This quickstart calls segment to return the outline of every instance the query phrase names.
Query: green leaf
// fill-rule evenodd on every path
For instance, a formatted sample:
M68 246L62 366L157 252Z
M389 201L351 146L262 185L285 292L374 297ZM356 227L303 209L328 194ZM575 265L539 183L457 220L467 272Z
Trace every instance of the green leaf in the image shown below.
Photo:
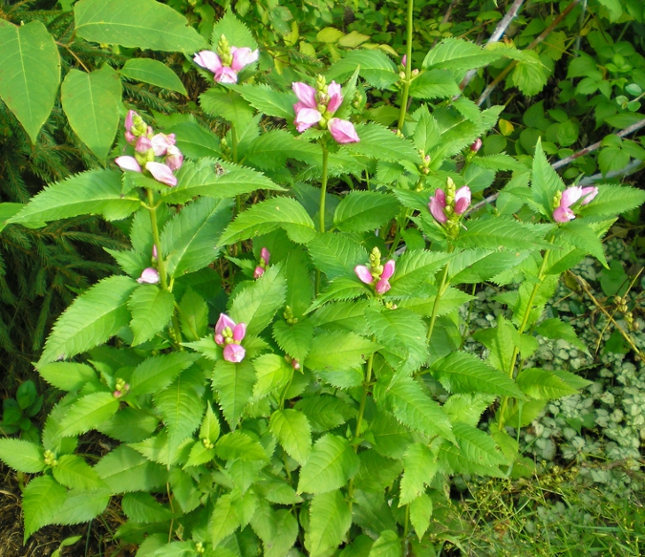
M497 327L493 327L484 329L480 329L473 334L474 338L486 346L490 352L488 359L492 365L506 375L511 367L511 363L514 350L519 339L519 335L512 323L499 314Z
M153 496L148 493L142 492L136 492L132 493L127 493L122 499L121 504L124 514L131 520L138 523L147 524L169 520L173 517L173 513L168 509L157 501Z
M276 91L267 85L258 85L245 84L241 85L229 85L228 87L238 93L257 110L267 116L271 116L286 119L290 122L295 116L293 106L297 101L296 97L292 92L285 93Z
M209 309L207 304L203 298L189 287L183 297L179 307L180 311L179 315L182 333L188 340L197 341L205 335L208 324L208 317Z
M396 533L392 530L384 530L372 546L368 557L402 557L402 552L401 541Z
M301 470L297 492L299 493L306 492L316 494L324 493L338 489L357 473L359 466L359 459L346 439L335 435L327 434L319 439L315 444Z
M352 332L335 331L318 334L314 339L308 356L305 362L306 367L314 370L325 371L340 371L349 370L361 366L370 355L381 347L377 344L372 342Z
M345 423L350 418L356 414L356 410L338 398L326 395L318 395L314 397L300 399L295 405L295 409L301 411L307 418L314 432L324 432L335 428Z
M286 305L290 306L295 318L301 318L305 313L309 307L314 296L314 286L313 275L309 257L303 248L297 246L291 248L285 265L285 274L287 281L287 288Z
M107 420L116 413L119 407L119 400L112 395L114 394L107 392L96 392L85 396L77 400L67 412L60 425L58 436L63 437L75 436L90 430Z
M276 354L265 354L253 360L253 365L256 372L257 380L253 390L253 399L259 400L273 393L278 390L282 391L290 380L294 370L283 358Z
M109 486L111 493L123 493L135 491L150 491L164 484L167 479L167 473L165 467L150 461L131 448L121 445L106 455L96 464L95 469L99 476Z
M348 275L353 276L355 266L359 264L365 264L368 260L368 255L366 251L362 246L346 235L345 234L329 233L319 234L306 246L315 267L323 272L330 280L343 275Z
M178 183L176 187L166 189L164 199L169 203L185 203L197 196L208 197L219 199L234 198L235 196L253 192L259 189L274 190L284 189L273 182L261 173L257 171L213 158L205 158L197 161L184 163L177 175ZM222 203L221 208L228 207Z
M390 280L392 288L387 294L391 296L413 296L417 294L420 286L426 282L454 256L441 252L433 252L425 250L411 250L404 253L396 263L396 270L394 275Z
M216 442L220 434L220 424L218 418L213 411L211 405L207 403L204 418L199 433L199 438L208 440L212 443Z
M391 357L385 356L388 362L396 369L402 368L409 372L415 371L420 368L427 358L426 338L427 332L426 326L418 315L408 309L400 308L394 310L386 309L368 308L364 313L369 327L378 342L386 347L384 351L391 353Z
M231 460L238 459L246 461L260 460L262 461L267 460L267 455L261 443L253 439L248 435L239 431L234 431L223 436L218 440L215 446L215 451L218 457L224 460Z
M480 466L488 466L493 467L508 464L506 459L497 448L492 438L483 431L475 427L470 426L461 422L453 424L453 431L462 454L466 460L474 463Z
M63 219L85 214L101 214L108 220L119 220L128 216L140 207L140 201L136 193L122 194L121 172L106 170L96 170L77 174L65 180L53 184L47 187L34 197L30 201L18 214L11 218L8 222L30 227L38 227L43 226L45 222Z
M582 219L578 219L565 223L559 227L557 233L558 237L569 244L594 256L605 268L609 268L605 257L602 243L598 236L597 232Z
M254 112L248 102L239 94L232 90L223 91L219 88L214 87L201 94L199 98L202 109L211 116L218 117L230 122L235 128L241 130L246 128L253 121Z
M551 339L562 339L584 352L588 352L586 345L579 339L572 325L564 322L557 318L552 318L545 320L539 324L536 330L541 335Z
M259 47L252 34L244 23L237 18L229 7L221 18L217 22L213 28L211 39L211 44L216 45L223 34L232 44L238 47L247 47L253 50Z
M307 418L304 414L293 409L285 409L274 412L270 419L270 429L284 449L292 458L302 465L307 461L311 448L311 429Z
M399 507L408 504L420 496L425 492L425 486L430 484L438 469L438 465L436 457L424 443L414 443L409 447L404 459L404 473L401 480L400 487L401 491L399 501Z
M404 426L391 414L379 408L378 412L370 425L369 432L369 438L373 440L375 450L380 454L387 457L399 459L403 457L412 441L412 437L408 429Z
M316 327L321 327L326 329L333 330L338 327L358 333L367 336L369 332L364 316L364 312L371 303L366 300L351 302L340 302L327 305L315 311L310 318L311 323Z
M438 69L443 68L453 70L468 70L478 68L489 64L501 58L504 55L499 51L484 49L473 42L451 37L443 40L436 46L430 50L424 59L422 65L425 68L433 68Z
M424 534L427 530L430 524L430 519L433 512L433 506L432 499L425 493L410 503L410 521L414 528L419 540L421 540Z
M240 525L240 519L235 507L233 499L233 495L229 493L221 496L217 499L214 509L209 522L209 528L211 536L211 540L214 548L225 538L234 532Z
M351 300L366 294L365 286L355 278L341 276L331 281L325 291L320 294L313 303L308 312L312 311L317 308L330 301L342 300Z
M202 36L194 29L188 25L188 21L178 12L170 7L152 0L81 0L74 5L75 27L76 34L87 41L99 43L116 44L130 48L148 49L166 52L183 52L191 54L204 48L206 44Z
M32 479L24 490L22 496L22 504L24 516L24 542L36 531L46 525L56 523L58 519L58 513L63 505L67 494L66 489L55 481L52 477L45 475Z
M180 373L192 365L198 358L198 354L183 352L176 352L151 357L145 360L135 368L130 379L130 393L134 395L152 394L161 391L171 384Z
M163 89L177 92L187 96L187 92L183 84L174 71L169 68L162 62L149 58L129 58L119 72L121 75L129 79L154 85Z
M416 151L412 142L397 136L390 130L376 123L356 125L356 131L360 137L360 141L356 143L347 144L346 148L351 151L356 153L380 160L395 162L399 162L403 160L408 160L414 162L420 162L418 153Z
M637 188L626 186L598 185L599 192L592 202L580 208L580 212L585 216L615 215L618 213L629 211L645 203L645 191Z
M98 431L120 441L129 443L142 441L150 436L157 428L159 421L155 416L146 411L126 406L120 410L108 420L97 427Z
M17 471L27 473L35 473L45 470L45 466L42 447L28 441L17 439L6 438L0 440L0 459L7 465Z
M461 90L450 70L434 69L429 71L424 72L412 81L410 86L409 93L412 98L425 99L435 99L450 98L460 94Z
M59 389L66 391L71 391L80 389L88 383L97 383L97 375L93 368L85 364L66 362L55 362L38 367L39 374L50 384Z
M270 323L277 310L284 305L286 293L286 282L281 265L272 265L261 278L239 292L232 301L229 314L236 323L244 322L247 326L247 334L255 335L263 331Z
M552 245L542 240L546 233L551 229L553 225L534 225L500 217L469 220L467 230L460 233L454 243L460 247L467 248L481 248L496 249L503 245L506 249L526 250L531 249L549 249Z
M388 384L377 382L374 388L374 396L378 405L393 413L397 420L403 424L430 437L438 435L450 440L454 438L451 431L451 426L447 417L438 404L422 391L421 386L411 378L400 375L392 378Z
M358 74L375 87L382 89L386 88L398 81L399 77L394 64L382 51L376 50L365 50L361 49L351 51L343 58L332 65L326 73L326 77L328 81L335 80L343 82L353 74L357 67L360 67Z
M309 528L305 536L305 545L311 557L321 557L329 554L329 550L334 548L341 544L352 523L352 515L349 505L340 491L336 490L317 495L312 501L310 508Z
M140 285L133 293L127 304L132 314L132 319L130 326L134 334L132 347L151 339L158 333L164 330L174 313L174 298L171 293L154 285Z
M506 81L513 86L516 86L525 96L533 96L539 93L545 86L548 78L545 67L540 59L539 55L533 51L524 49L522 52L522 56L517 62L517 64Z
M54 40L40 20L33 20L24 25L0 25L0 50L4 54L0 63L0 97L27 131L32 143L36 143L39 131L48 118L54 105L60 79L60 57Z
M63 455L58 458L58 463L54 466L53 471L54 478L62 485L71 489L88 490L88 491L106 488L108 487L99 477L96 471L86 463L84 459L75 455Z
M265 513L260 512L260 508L255 514L250 522L254 530L263 541L264 549L264 557L282 557L288 554L296 541L299 529L297 520L288 509L280 509L274 513L267 504Z
M312 323L306 319L293 324L288 324L283 321L275 321L273 328L273 336L280 347L288 355L300 361L304 360L309 352L314 332Z
M110 496L102 490L91 492L76 490L69 490L65 500L56 517L56 524L72 525L89 522L104 512L110 500Z
M215 365L212 382L219 395L219 403L225 418L231 428L235 428L245 407L251 400L253 393L253 386L256 380L255 373L253 366L249 361L243 361L237 365L224 360L220 360Z
M551 216L553 200L557 193L565 189L563 181L547 160L542 147L540 138L538 140L535 151L532 168L532 189L533 198L543 209L542 213L546 216Z
M344 232L356 232L372 230L388 222L398 214L400 206L395 197L391 195L367 191L355 191L344 197L337 207L334 216L334 226Z
M505 373L490 366L474 355L463 352L454 352L446 357L432 364L433 375L438 379L447 390L458 393L487 393L500 396L507 396L523 398L523 394L513 381Z
M548 370L531 368L522 370L516 379L517 384L529 397L539 400L549 400L556 399L574 394L578 391L552 372Z
M61 86L61 99L63 108L73 130L81 140L99 159L104 160L112 147L119 123L119 113L118 108L121 102L121 83L118 75L107 63L99 70L88 73L73 69L69 71Z
M213 249L222 232L231 219L233 202L229 200L216 200L205 196L185 206L178 214L166 224L161 235L161 248L163 256L166 260L166 269L169 276L174 277L200 270L214 261L219 254L219 250Z
M219 241L219 245L227 245L261 235L266 234L278 228L283 228L294 243L309 243L316 235L313 221L304 208L299 202L293 199L284 197L277 197L254 205L246 211L238 215L236 219L226 228Z
M308 142L300 140L283 130L273 130L262 134L249 145L245 157L246 162L263 169L274 170L283 167L288 159L293 159L312 164L322 160L322 156L320 148Z

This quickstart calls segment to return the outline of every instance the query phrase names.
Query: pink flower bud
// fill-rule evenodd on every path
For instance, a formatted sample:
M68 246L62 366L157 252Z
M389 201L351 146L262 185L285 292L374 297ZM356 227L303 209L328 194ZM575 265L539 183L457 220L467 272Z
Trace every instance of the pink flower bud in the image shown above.
M471 192L469 186L464 186L458 190L455 195L455 205L454 210L457 215L461 215L467 210L471 203Z
M171 134L167 135L162 133L157 133L159 134L154 135L150 141L152 147L154 152L155 156L162 156L166 155L168 148L175 145L176 141L175 134Z
M113 393L113 397L116 398L120 398L122 395L121 391L115 390Z
M135 111L131 110L129 110L126 116L125 122L124 125L127 132L130 132L133 124L133 120L135 116L139 116L138 115Z
M261 252L260 256L262 260L268 267L270 259L270 254L269 250L265 247L261 248Z
M482 145L482 141L479 137L471 144L470 148L471 152L476 153L481 149Z
M573 211L568 207L566 207L561 205L555 209L553 213L553 217L556 222L560 223L564 223L569 221L575 219L575 215Z
M156 245L153 244L152 249L152 258L153 260L157 260L158 258L158 254Z
M568 208L575 203L581 198L582 194L582 187L578 186L573 186L564 190L560 203L560 207L564 207Z
M223 358L228 361L234 363L239 363L244 359L245 355L245 350L241 345L232 343L225 346L223 353Z
M213 73L216 73L222 66L219 56L213 51L204 50L195 55L193 59L195 63L204 68L207 69Z
M139 164L134 157L128 156L122 156L115 159L115 162L121 169L139 172L143 172Z
M582 196L581 205L585 205L591 202L597 195L599 191L597 187L593 186L588 187L582 187Z
M294 121L297 131L301 133L320 122L322 118L322 114L318 110L306 107L300 102L293 106L296 113Z
M173 174L171 169L166 164L155 162L147 162L145 167L150 173L154 179L171 187L177 186L177 178Z
M429 201L429 209L432 215L439 223L443 223L447 222L447 217L444 210L446 206L446 199L445 192L440 188L435 189L435 195L430 197Z
M376 283L375 290L377 294L382 295L389 291L391 287L389 280L382 278Z
M293 82L292 85L292 89L296 95L299 101L298 105L301 103L304 108L317 109L316 94L316 90L312 87L304 83L300 82Z
M135 146L135 151L139 153L145 153L151 149L152 145L151 141L147 137L142 135L137 138Z
M407 56L408 55L404 54L401 59L401 64L402 66L406 66L407 64Z
M184 159L183 155L179 149L176 146L172 145L167 148L167 155L165 159L165 163L173 172L181 168Z
M342 93L341 86L334 81L332 81L328 87L328 94L330 99L327 105L327 111L333 114L339 108L342 103L343 99Z
M137 280L138 283L143 284L156 284L160 282L160 277L158 271L153 268L149 267L144 269L140 276Z
M265 274L265 270L263 267L259 266L257 266L254 271L254 279L258 279Z
M231 68L237 72L241 71L244 67L258 60L259 52L257 49L252 52L250 48L246 47L239 48L231 47L232 59Z
M357 265L354 269L355 273L362 282L366 284L372 284L374 280L370 270L367 266L363 265Z
M387 280L392 277L395 271L395 261L393 260L388 260L384 266L383 272L381 274L381 280Z
M228 327L232 330L235 328L236 324L227 314L221 313L215 327L215 332L219 334L223 333L224 329Z
M221 83L230 84L236 84L238 79L236 71L228 67L224 66L216 71L214 78L216 82Z
M233 329L232 337L234 341L239 343L240 342L244 339L246 332L246 324L244 323L238 323Z
M297 359L292 359L291 364L294 370L299 370L301 369L301 365Z
M345 144L359 142L360 140L352 123L346 120L342 120L337 118L331 118L328 123L328 128L334 140L341 144Z
M136 136L134 136L131 132L127 131L124 134L124 136L126 140L129 144L134 144L136 141Z
M218 333L217 332L214 336L214 341L215 339L216 344L220 345L224 345L225 344L225 340L222 334Z

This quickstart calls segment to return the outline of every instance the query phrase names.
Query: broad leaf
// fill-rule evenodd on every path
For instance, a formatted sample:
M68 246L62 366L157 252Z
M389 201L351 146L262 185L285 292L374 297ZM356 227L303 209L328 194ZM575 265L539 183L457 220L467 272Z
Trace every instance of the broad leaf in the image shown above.
M569 385L562 379L549 370L530 368L521 371L516 380L520 389L530 397L539 400L549 400L556 399L574 394L578 391Z
M409 448L404 459L404 473L401 479L400 490L399 506L405 505L411 502L425 492L425 486L430 484L438 468L437 459L427 446L421 443L413 443Z
M253 393L253 399L258 400L278 391L277 395L282 393L287 385L291 380L294 371L292 367L286 362L284 358L276 354L265 354L253 360L253 365L256 372L257 382L254 386Z
M233 495L229 493L221 496L216 501L214 509L209 522L209 528L212 542L215 547L225 538L234 532L240 525L240 519L235 507L233 499Z
M145 360L135 368L130 379L130 392L134 395L151 394L161 391L171 384L180 373L192 365L198 357L195 353L176 352L168 354L161 354L157 356L153 356Z
M433 506L432 499L426 494L424 494L419 497L410 503L410 521L414 528L418 538L421 539L428 528L433 511Z
M286 354L300 361L304 360L309 352L313 337L314 332L312 323L308 320L304 320L293 324L288 324L284 321L276 321L273 327L273 336L280 347Z
M129 58L119 72L122 76L133 80L151 84L161 88L187 95L186 89L176 73L160 61L149 58Z
M262 134L249 145L245 157L246 162L262 169L273 170L283 167L288 159L295 159L309 164L313 164L322 159L321 150L315 145L297 139L284 130L273 130Z
M45 465L42 447L31 442L19 439L6 438L0 440L0 460L15 470L26 473L35 473L45 470Z
M466 460L479 465L494 467L501 465L508 464L507 460L497 448L492 438L483 431L475 427L470 426L464 423L457 423L453 425L453 431L462 454Z
M66 497L67 493L66 489L55 481L52 477L45 475L32 479L24 490L22 496L22 504L24 516L24 542L36 531L45 525L57 523L58 519L58 513L62 507Z
M588 350L586 346L578 337L572 325L557 318L551 318L545 320L539 324L536 330L539 334L547 338L554 339L562 339L582 351L587 352Z
M355 71L358 66L359 69L359 75L364 78L373 86L379 88L386 88L399 80L399 77L394 64L384 53L378 50L361 50L352 50L343 58L331 66L327 72L326 77L328 81L332 80L343 81L351 76Z
M174 313L174 297L169 291L161 289L154 285L140 285L133 293L128 303L129 308L132 314L132 319L130 326L134 334L132 347L151 339L158 333L164 330Z
M139 523L146 524L168 520L173 517L173 513L148 493L142 492L133 492L125 495L121 502L123 511L128 518L133 521Z
M313 500L310 508L309 529L306 534L305 543L311 557L318 557L329 554L329 550L340 545L352 522L352 514L348 503L340 491L336 490L317 495Z
M221 437L217 442L215 446L215 451L218 457L224 460L231 460L238 459L246 461L251 461L258 460L263 461L267 459L267 455L261 443L245 433L238 431L234 431Z
M368 340L354 333L337 331L328 333L321 333L314 338L310 351L305 362L306 367L314 370L327 371L338 371L347 370L358 367L374 352L379 349L379 345Z
M337 207L334 216L334 224L339 230L349 232L372 230L388 222L398 214L400 206L395 197L391 195L368 191L355 191L344 197Z
M76 34L87 41L99 43L116 44L130 48L138 48L169 52L183 52L191 54L200 50L206 46L206 42L198 32L188 25L188 21L178 12L170 7L152 0L81 0L74 5L75 27Z
M33 20L24 25L0 25L0 50L3 54L0 64L0 97L24 127L33 143L36 143L39 131L48 118L53 107L60 79L60 57L54 39L40 20Z
M372 546L368 557L402 557L402 553L401 540L395 531L391 530L384 530Z
M425 250L406 251L396 263L396 272L390 280L392 287L388 294L391 296L413 296L418 294L418 287L430 280L434 274L446 264L453 256L449 254L441 252L433 252Z
M552 247L549 243L543 240L546 233L551 229L553 225L533 225L509 219L499 217L493 218L472 219L468 223L468 229L461 232L455 242L459 247L470 248L481 248L496 249L500 246L510 249L522 250L531 249L548 249Z
M360 138L360 142L348 144L347 149L356 153L380 160L395 162L399 162L403 160L411 161L415 163L420 162L418 154L415 150L413 143L406 139L398 137L385 127L375 123L356 125L356 131Z
M148 460L133 449L126 446L121 445L106 455L96 464L95 469L99 476L109 487L112 493L125 493L135 491L151 491L167 482L167 473L164 467Z
M412 81L409 93L411 97L421 99L437 99L453 97L460 94L461 91L452 73L448 70L436 69L424 72Z
M58 433L59 437L66 437L78 435L87 432L107 420L116 413L119 407L119 401L112 393L106 392L97 392L84 396L76 401L67 412L64 418L62 419Z
M84 459L76 455L63 455L58 458L58 462L53 469L54 478L61 484L71 489L86 490L90 491L99 489L107 488L107 486L99 477L96 471L86 463Z
M55 362L38 367L39 374L50 384L59 389L66 391L71 391L80 389L88 383L98 383L97 375L93 368L85 364L66 362Z
M236 91L257 110L267 116L272 116L286 119L290 122L295 116L293 106L297 101L296 96L291 92L284 93L276 91L265 85L256 85L245 84L241 85L231 85L230 88Z
M330 280L343 275L348 275L352 276L355 266L361 264L365 264L368 260L368 255L364 247L348 236L342 234L332 233L318 234L306 247L316 268L322 271Z
M247 101L243 99L241 95L232 90L224 91L217 87L212 87L200 96L200 104L203 110L209 115L221 118L229 122L236 129L240 130L244 129L252 122L254 114L253 110ZM204 70L204 74L210 77L213 75Z
M307 492L317 494L323 493L338 489L343 486L358 471L359 459L346 439L335 435L327 434L318 440L311 451L307 460L301 470L297 493Z
M253 393L253 386L256 379L253 365L248 361L243 361L237 365L220 359L216 364L213 373L212 385L219 395L219 403L225 418L231 428L235 428L245 407L251 400Z
M423 68L443 68L457 71L475 69L486 65L504 56L500 51L492 50L486 50L473 42L451 37L444 40L429 51L423 61Z
M302 465L306 462L311 450L311 430L307 418L304 414L293 409L285 409L274 412L270 420L270 429L284 449L292 458Z
M56 514L56 524L74 525L89 522L104 512L110 500L110 496L103 490L95 491L83 491L74 489L69 491L62 506Z

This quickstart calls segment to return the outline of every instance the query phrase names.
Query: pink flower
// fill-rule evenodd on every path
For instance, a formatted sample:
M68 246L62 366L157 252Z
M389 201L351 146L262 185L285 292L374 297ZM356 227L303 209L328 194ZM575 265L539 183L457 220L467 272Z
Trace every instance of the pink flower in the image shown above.
M429 209L434 218L440 223L442 224L447 222L447 217L444 210L446 207L446 199L445 192L440 188L435 189L435 195L429 198Z
M569 221L575 219L575 214L570 208L560 205L553 212L553 217L556 222L560 223L564 223Z
M265 273L265 269L262 267L258 265L255 269L254 272L254 279L257 279L261 277Z
M231 47L232 60L230 68L237 72L241 71L244 67L258 60L259 53L258 49L251 51L251 49L247 47L238 48L234 47Z
M382 295L389 291L391 287L389 280L395 272L395 260L389 260L385 265L379 281L376 283L375 290L377 294Z
M345 144L359 142L360 140L352 123L346 120L342 120L337 118L331 118L328 123L328 128L335 141L341 144Z
M224 359L233 363L239 363L245 356L245 349L239 343L244 339L246 332L246 324L242 323L236 324L227 314L221 313L215 328L215 335L214 339L217 344L224 347L223 354Z
M468 186L464 186L458 190L455 195L455 203L454 210L457 215L461 215L467 210L470 205L471 201L471 192Z
M136 171L137 172L143 172L139 164L135 158L131 156L122 156L115 159L115 163L124 170Z
M585 205L589 203L597 196L598 192L598 188L594 186L584 187L583 186L581 194L582 195L580 204Z
M476 153L481 149L482 145L482 141L479 137L471 144L470 148L470 152Z
M340 106L343 100L341 86L334 81L332 81L328 87L328 94L330 99L327 105L327 111L333 114Z
M135 111L129 110L126 116L125 123L125 128L126 130L124 134L127 142L131 144L135 142L136 138L131 131L133 125L133 121L134 117L139 115Z
M261 254L260 256L262 260L265 264L267 267L269 264L270 258L270 254L269 250L265 247L264 246L261 250Z
M167 135L162 133L157 133L159 134L154 135L150 141L155 156L165 156L169 148L175 145L176 141L175 134L171 134Z
M294 124L299 132L301 133L320 122L322 118L321 113L317 110L300 106L303 103L297 103L294 107L296 114Z
M301 105L302 108L308 108L317 110L316 91L313 87L301 82L294 82L292 85L292 89L300 102L293 106L297 113L296 106Z
M222 64L218 55L212 51L204 50L197 53L194 57L193 61L200 66L208 70L214 74L220 69L222 68Z
M157 248L155 244L153 244L152 249L152 258L153 260L157 260L158 258L158 253Z
M571 186L563 191L560 206L565 207L571 207L575 203L581 199L582 195L582 186Z
M266 247L261 248L260 263L255 269L254 272L254 278L257 279L261 277L265 272L266 267L269 265L270 253Z
M145 269L144 269L140 276L137 280L138 283L143 284L155 284L159 283L160 279L158 271L155 269L150 267Z
M167 149L165 161L166 164L173 172L181 168L184 159L183 155L179 149L175 145L170 145Z
M141 135L136 140L135 151L139 153L145 153L152 148L152 144L150 139L145 136Z
M150 173L154 179L171 187L177 186L177 179L172 172L171 168L167 165L162 163L156 162L146 162L145 167Z
M401 65L406 66L407 62L407 56L408 55L404 54L401 59Z
M359 279L366 284L372 284L374 280L373 275L372 277L371 271L367 266L363 265L357 265L354 270Z
M236 84L238 79L236 71L229 67L224 66L216 71L214 77L215 81L219 83Z

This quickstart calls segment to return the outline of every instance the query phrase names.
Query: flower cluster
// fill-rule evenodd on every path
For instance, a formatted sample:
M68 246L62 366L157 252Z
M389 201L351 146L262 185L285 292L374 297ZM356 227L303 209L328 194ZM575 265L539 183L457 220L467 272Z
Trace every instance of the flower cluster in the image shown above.
M328 129L335 141L341 144L354 143L361 141L353 125L350 121L332 117L343 102L343 98L340 85L333 81L328 86L323 77L319 76L316 82L316 88L301 82L294 82L291 87L299 100L294 106L295 116L294 124L300 133L317 124L322 129Z
M230 46L225 36L223 34L218 43L217 52L204 50L195 55L193 59L195 63L213 73L215 82L233 84L237 83L238 79L238 73L248 65L258 60L259 51L257 49L253 51L247 47L239 47Z
M357 265L354 270L359 279L364 283L374 285L375 291L378 295L382 295L389 291L391 287L389 280L393 275L395 271L395 260L389 260L385 265L381 265L381 254L379 249L375 247L369 257L370 261L369 267L364 265Z
M576 186L572 186L557 194L554 203L556 207L553 212L553 219L559 223L564 223L574 219L576 216L571 207L578 203L582 206L588 204L595 198L598 193L598 188L594 186L586 187Z
M444 226L449 231L454 235L458 230L458 224L459 220L471 204L471 192L469 186L463 186L457 190L454 181L448 176L446 183L446 191L440 188L437 188L434 195L430 197L428 205L430 212L437 222Z
M261 254L259 263L256 267L254 271L254 278L257 279L261 277L264 273L269 264L270 256L270 252L264 246L261 250Z
M176 186L177 180L173 173L183 165L183 154L175 145L176 141L174 134L167 135L162 133L154 134L152 127L148 126L140 116L134 111L130 110L127 115L125 122L125 137L127 142L134 147L135 156L120 156L114 160L121 169L139 172L143 172L142 167L151 174L154 179L171 187ZM163 157L163 162L154 159Z
M244 348L239 343L244 339L246 332L246 324L242 323L236 324L227 314L221 313L215 328L215 334L214 339L217 344L224 347L223 352L223 358L228 361L234 363L240 363L244 358L246 353Z

